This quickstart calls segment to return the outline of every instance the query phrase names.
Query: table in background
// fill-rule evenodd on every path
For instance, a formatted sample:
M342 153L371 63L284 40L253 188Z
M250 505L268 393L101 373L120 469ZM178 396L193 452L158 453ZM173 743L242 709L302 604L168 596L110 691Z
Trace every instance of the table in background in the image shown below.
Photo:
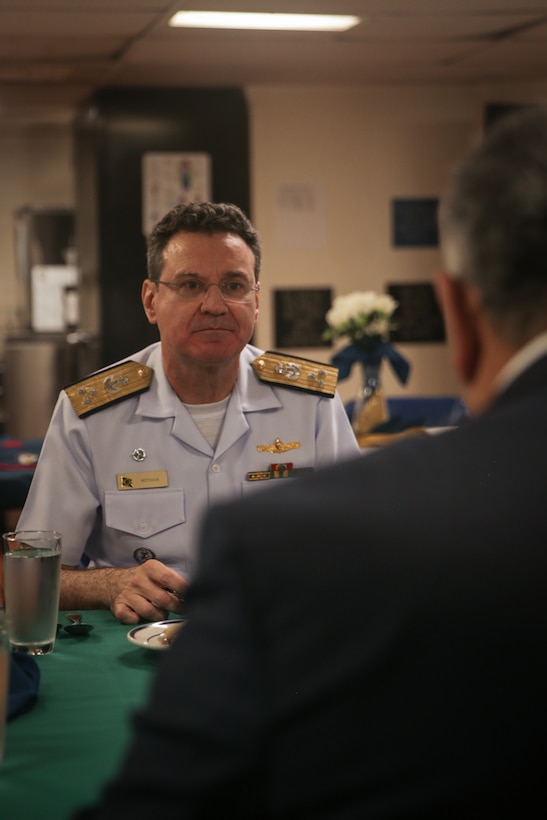
M67 820L74 810L96 799L104 782L114 773L130 734L132 712L144 701L148 687L162 653L133 645L126 639L130 626L119 624L109 611L82 612L83 620L94 624L94 630L85 637L75 637L60 632L52 654L36 658L41 671L38 699L31 711L15 718L7 724L4 760L0 768L0 815L3 820ZM59 622L69 624L64 613L60 613Z
M37 459L43 443L43 439L15 439L9 436L0 436L0 511L19 509L23 507L34 472L35 466L31 459Z

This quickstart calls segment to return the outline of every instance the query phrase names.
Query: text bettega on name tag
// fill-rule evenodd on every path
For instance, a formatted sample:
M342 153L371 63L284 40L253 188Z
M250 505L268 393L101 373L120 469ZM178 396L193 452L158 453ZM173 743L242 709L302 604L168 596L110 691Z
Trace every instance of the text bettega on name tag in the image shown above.
M130 473L117 474L117 486L119 490L147 489L148 488L160 488L168 486L168 475L166 470Z

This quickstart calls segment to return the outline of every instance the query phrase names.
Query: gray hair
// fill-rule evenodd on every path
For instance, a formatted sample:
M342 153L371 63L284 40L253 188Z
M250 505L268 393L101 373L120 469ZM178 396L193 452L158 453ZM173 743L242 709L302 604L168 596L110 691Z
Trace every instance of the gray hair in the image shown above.
M210 234L219 233L231 233L240 236L253 253L255 262L254 267L255 280L258 281L261 263L261 244L257 232L247 217L238 206L228 203L198 202L190 202L183 205L174 206L154 227L147 239L147 262L148 278L156 283L160 278L164 263L164 250L171 238L181 232Z
M497 333L508 341L520 345L547 327L547 107L541 106L508 115L491 129L480 144L455 172L447 195L440 207L439 223L444 264L450 274L463 277L475 285L480 294L483 307Z

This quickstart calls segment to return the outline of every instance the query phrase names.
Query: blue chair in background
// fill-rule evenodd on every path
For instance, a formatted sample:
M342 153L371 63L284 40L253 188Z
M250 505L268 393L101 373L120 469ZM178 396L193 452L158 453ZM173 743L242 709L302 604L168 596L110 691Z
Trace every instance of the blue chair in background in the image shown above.
M389 416L388 420L370 432L397 433L415 427L423 427L428 428L458 426L469 418L469 411L463 400L455 396L416 396L385 398ZM349 400L345 406L349 417L351 420L354 402Z
M468 410L464 402L459 397L449 396L415 396L411 397L400 397L386 398L390 421L399 423L401 429L412 427L434 427L457 426L466 420L469 416Z

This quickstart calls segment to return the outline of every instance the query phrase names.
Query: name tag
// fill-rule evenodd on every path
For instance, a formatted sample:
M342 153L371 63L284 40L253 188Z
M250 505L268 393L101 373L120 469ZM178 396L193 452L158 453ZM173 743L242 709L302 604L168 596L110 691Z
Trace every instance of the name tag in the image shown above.
M140 489L168 487L168 475L166 470L161 470L157 471L117 474L117 486L118 490L125 490Z

